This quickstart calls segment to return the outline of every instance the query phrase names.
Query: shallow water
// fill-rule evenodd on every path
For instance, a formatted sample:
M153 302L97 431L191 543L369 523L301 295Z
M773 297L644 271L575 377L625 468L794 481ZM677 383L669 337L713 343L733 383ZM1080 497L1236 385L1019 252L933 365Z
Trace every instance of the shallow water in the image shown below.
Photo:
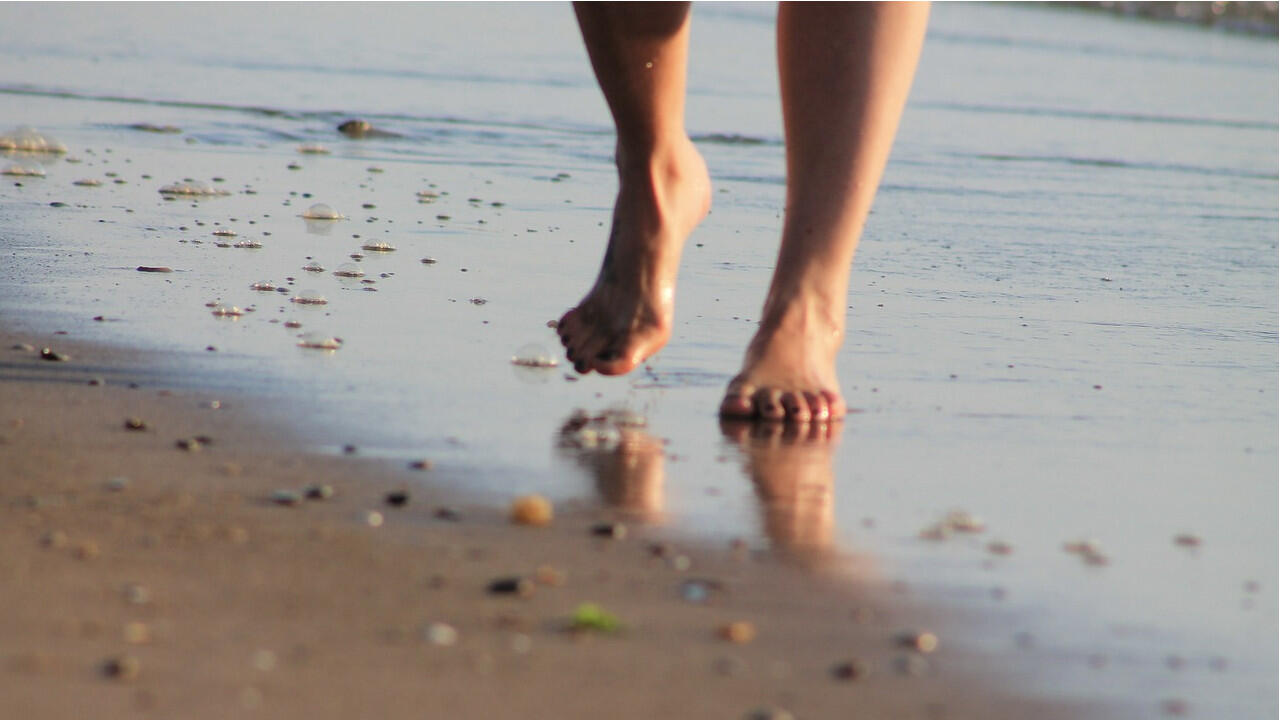
M688 123L716 179L715 207L686 250L675 336L663 353L627 379L566 378L565 369L512 365L528 343L559 346L546 321L559 317L595 277L614 189L611 130L567 6L119 5L0 5L0 129L33 124L68 146L67 157L12 156L47 173L0 182L2 312L94 340L140 342L174 356L176 364L266 396L328 448L354 442L363 454L436 462L427 482L449 482L495 500L536 489L561 501L597 502L682 533L788 547L802 557L864 551L922 595L973 608L999 604L1021 623L956 640L1014 656L1008 672L1037 693L1110 702L1120 717L1160 716L1163 700L1182 698L1200 718L1276 714L1277 562L1277 70L1275 41L1043 7L938 5L915 88L855 266L841 376L854 413L833 438L752 437L718 424L713 411L752 331L777 245L783 169L770 6L706 5L695 9ZM647 427L566 442L561 431L576 407L597 413L619 405L647 418ZM928 542L916 535L955 508L984 517L986 533ZM355 116L400 136L348 140L335 127ZM157 190L188 178L229 195L167 199ZM1094 537L1110 563L1090 566L1061 545ZM321 202L346 218L308 221L303 214ZM337 349L299 348L304 335L342 340ZM238 318L211 317L209 302L250 310ZM356 253L364 278L333 276ZM327 298L324 306L289 302L309 291ZM1174 545L1179 532L1203 538L1196 549ZM181 128L180 134L138 131L137 123ZM1013 546L1007 557L984 550L995 539ZM138 273L137 266L172 266L173 274ZM218 42L191 42L192 27ZM286 292L251 290L268 281Z

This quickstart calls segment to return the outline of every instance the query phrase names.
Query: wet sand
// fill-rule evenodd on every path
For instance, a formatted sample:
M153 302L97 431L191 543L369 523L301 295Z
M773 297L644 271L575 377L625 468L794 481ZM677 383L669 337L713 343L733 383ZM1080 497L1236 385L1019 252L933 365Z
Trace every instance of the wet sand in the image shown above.
M1102 716L1101 710L1020 697L989 674L993 659L949 641L948 626L1005 622L997 613L947 617L916 602L909 588L885 582L869 558L845 556L818 569L795 554L669 543L658 530L630 523L626 502L616 511L560 506L550 527L514 527L500 508L466 505L401 463L306 453L288 428L267 424L253 398L166 387L146 353L93 345L30 329L0 334L0 467L5 467L0 544L0 637L5 638L0 703L13 717L232 717L254 709L263 717L746 717L761 708L785 709L796 717L1039 717ZM619 631L569 630L570 619L584 602L596 603L621 620ZM275 490L331 484L334 496L289 507L272 501ZM535 587L528 597L488 593L493 579L527 577ZM927 653L905 646L899 634L912 629L936 633L938 648ZM722 636L726 623L750 622L755 637L741 645ZM622 522L630 532L618 540L592 533L598 522ZM40 358L45 345L71 357L60 363ZM206 439L195 453L174 444L193 436ZM387 493L408 489L408 503L388 505ZM144 421L145 430L125 427L129 418ZM381 526L370 526L368 512L381 513Z

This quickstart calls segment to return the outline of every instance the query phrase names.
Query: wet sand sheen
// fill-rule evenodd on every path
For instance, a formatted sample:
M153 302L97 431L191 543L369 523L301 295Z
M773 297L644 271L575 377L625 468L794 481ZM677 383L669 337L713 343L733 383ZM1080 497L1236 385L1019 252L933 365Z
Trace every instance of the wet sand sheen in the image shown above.
M947 619L887 586L865 560L816 575L770 553L672 544L644 524L661 502L661 452L641 435L592 447L605 508L561 507L549 528L516 528L492 507L467 505L429 481L401 491L413 470L384 462L308 455L279 428L264 428L252 398L165 389L140 354L59 339L77 362L52 367L28 352L11 350L0 386L0 455L7 470L1 562L18 579L0 587L7 681L0 684L0 704L23 716L62 716L92 703L98 717L133 717L139 710L213 719L256 709L278 718L445 713L452 717L494 717L519 712L551 717L752 716L829 717L857 707L878 716L943 712L949 717L1096 717L1058 702L1025 700L982 681L983 657L947 645ZM943 641L904 647L902 632L926 626ZM812 545L811 529L795 537L785 523L776 530L778 544ZM493 594L505 577L529 578L518 598ZM45 340L44 334L0 333L5 347ZM202 437L198 454L173 448L176 436ZM616 620L585 620L586 604ZM89 373L110 373L111 383L88 385ZM582 444L581 426L564 434Z

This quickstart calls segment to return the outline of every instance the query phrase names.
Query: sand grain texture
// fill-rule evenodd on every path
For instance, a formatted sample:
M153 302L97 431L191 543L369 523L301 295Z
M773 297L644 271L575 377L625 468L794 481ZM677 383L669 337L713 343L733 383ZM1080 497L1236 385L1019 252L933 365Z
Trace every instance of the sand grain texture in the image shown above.
M682 573L649 548L659 531L642 527L621 542L591 537L596 512L559 512L551 528L512 527L501 508L469 507L423 481L414 486L413 503L384 510L385 525L371 528L361 518L414 472L388 462L306 454L287 428L266 426L248 398L221 398L221 409L208 408L208 392L167 390L148 382L146 356L55 338L77 361L53 366L29 351L6 350L0 385L0 513L1 637L0 704L11 717L43 718L169 716L222 719L254 711L272 718L429 717L742 717L757 707L783 707L800 717L1056 717L1090 714L1000 692L982 657L942 644L920 677L894 670L903 650L893 640L898 628L940 621L882 586L869 563L854 561L843 571L817 574L770 556L752 557L721 548L681 547L694 566ZM548 564L566 575L563 585L539 584L528 598L490 595L484 589L497 576L546 576ZM625 625L618 633L567 632L567 621L582 602L597 602ZM285 508L269 501L273 490L331 483L335 497ZM712 578L725 588L701 604L682 600L678 587L689 577ZM758 634L750 645L727 644L715 630L728 621L750 620ZM456 645L434 645L425 630L438 621L457 628ZM852 684L831 671L853 657L872 669ZM136 678L108 677L103 663L124 658L138 663ZM211 440L198 454L177 450L173 440L198 435ZM8 333L2 346L48 344L50 337ZM462 522L442 522L434 516L443 504L460 511ZM128 430L125 417L146 419L147 431ZM86 379L106 370L112 381L91 387ZM96 557L76 551L87 543L97 546Z

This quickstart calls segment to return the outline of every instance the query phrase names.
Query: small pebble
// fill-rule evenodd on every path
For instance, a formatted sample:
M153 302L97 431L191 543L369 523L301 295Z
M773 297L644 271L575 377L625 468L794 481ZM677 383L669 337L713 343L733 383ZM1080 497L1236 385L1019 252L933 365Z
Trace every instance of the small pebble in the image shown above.
M138 605L145 605L151 603L151 592L146 586L135 583L128 583L122 589L122 594L124 598L129 604Z
M620 540L625 538L627 533L627 529L625 525L621 523L600 523L591 527L591 534L598 537Z
M138 621L133 621L125 624L122 630L122 636L125 643L136 645L145 644L150 642L151 637L149 629L145 623Z
M910 631L906 631L899 634L896 639L900 646L907 647L925 654L933 652L938 647L938 639L936 635L930 632Z
M409 502L409 496L408 491L398 490L387 493L384 499L385 503L393 507L403 507Z
M58 352L46 347L41 349L40 356L43 360L55 362L62 362L70 360L70 356L67 354Z
M104 676L111 679L123 681L131 681L137 678L141 669L141 663L136 657L126 655L106 659L101 666L101 670Z
M532 639L528 634L522 633L516 633L512 635L510 642L510 647L513 653L524 655L528 653L532 650Z
M411 469L421 471L427 471L433 469L434 465L431 460L422 459L410 462L408 467Z
M511 522L515 524L539 527L550 525L553 519L553 508L551 503L545 498L539 495L527 495L516 499L513 503L509 514Z
M100 556L100 549L96 542L88 539L77 544L73 551L74 557L81 560L91 560Z
M104 485L105 489L115 492L122 491L128 487L129 483L129 478L121 476L117 476L109 479Z
M852 660L844 661L835 664L831 669L831 673L835 679L850 682L863 679L870 673L870 665L865 661L857 659Z
M189 452L197 452L201 450L203 443L197 438L184 438L176 441L175 446L180 449Z
M61 549L67 546L69 539L65 532L58 530L51 530L42 535L39 542L42 547L53 549Z
M564 571L549 565L541 565L535 571L534 578L537 583L546 586L560 586L564 585L567 579L567 575Z
M301 504L304 498L302 494L294 490L284 489L278 489L273 492L270 497L271 501L276 504L286 506L296 506Z
M371 527L379 527L383 525L384 521L384 516L379 512L375 510L367 510L364 515L364 523Z
M138 266L135 271L149 273L172 273L174 269L163 266Z
M447 521L456 522L461 520L461 515L455 509L445 506L443 506L436 509L433 516L437 519Z
M429 624L424 632L425 638L432 644L438 646L446 647L455 645L458 639L458 632L454 627L445 623L437 622Z
M733 643L741 645L750 643L756 637L756 629L752 623L745 621L735 621L725 624L719 628L719 633L720 637Z
M1202 542L1201 538L1193 534L1185 533L1174 536L1174 544L1185 547L1196 547L1200 546Z
M680 584L680 595L686 601L691 603L700 604L708 602L714 592L723 590L720 583L714 580L692 579Z
M303 491L305 498L311 500L326 500L332 498L335 494L335 490L331 485L318 483L306 486Z
M509 577L505 578L499 578L491 581L487 588L488 594L503 595L516 595L522 597L527 597L533 594L535 587L534 583L527 578L517 577Z
M130 417L125 419L124 423L124 427L129 430L136 431L143 431L147 429L148 425L143 419L135 417Z
M259 649L253 655L251 659L251 663L254 668L263 672L268 672L275 669L278 663L277 657L274 652L268 649Z

